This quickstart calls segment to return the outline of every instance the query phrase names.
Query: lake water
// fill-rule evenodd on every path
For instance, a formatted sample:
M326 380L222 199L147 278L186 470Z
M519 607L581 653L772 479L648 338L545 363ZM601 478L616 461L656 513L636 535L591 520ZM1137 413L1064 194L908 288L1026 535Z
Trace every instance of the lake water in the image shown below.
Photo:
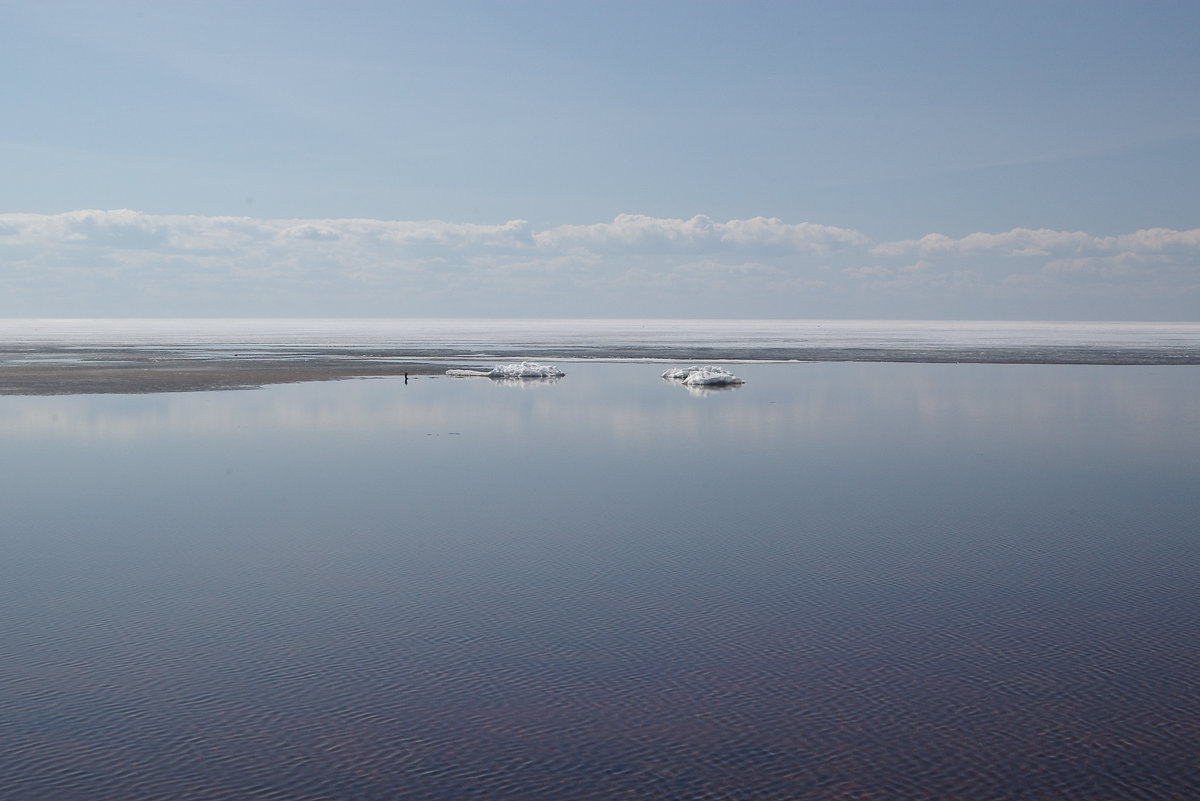
M726 364L749 383L732 391L697 394L658 378L663 364L575 362L557 383L515 384L443 377L298 384L248 391L130 396L0 397L0 799L692 799L901 798L1044 799L1193 798L1200 788L1200 367L875 364Z

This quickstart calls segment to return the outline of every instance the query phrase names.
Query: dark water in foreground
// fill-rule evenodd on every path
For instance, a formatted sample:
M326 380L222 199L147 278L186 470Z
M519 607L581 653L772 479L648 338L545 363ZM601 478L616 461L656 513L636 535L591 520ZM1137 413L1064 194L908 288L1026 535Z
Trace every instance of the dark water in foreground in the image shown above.
M0 799L395 799L1194 798L1200 793L1200 368L859 364L731 365L747 386L698 398L657 378L661 366L566 364L567 379L545 386L496 385L485 379L366 380L181 395L0 398Z

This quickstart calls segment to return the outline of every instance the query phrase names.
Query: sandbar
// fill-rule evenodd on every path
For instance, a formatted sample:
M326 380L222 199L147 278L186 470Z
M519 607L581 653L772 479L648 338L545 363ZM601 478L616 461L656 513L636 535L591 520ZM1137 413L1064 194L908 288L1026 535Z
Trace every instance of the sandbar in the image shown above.
M395 377L445 374L448 364L337 354L308 353L287 355L245 356L234 355L195 357L178 353L148 352L142 349L69 350L0 348L0 395L139 394L148 393L252 389L274 384L388 376Z

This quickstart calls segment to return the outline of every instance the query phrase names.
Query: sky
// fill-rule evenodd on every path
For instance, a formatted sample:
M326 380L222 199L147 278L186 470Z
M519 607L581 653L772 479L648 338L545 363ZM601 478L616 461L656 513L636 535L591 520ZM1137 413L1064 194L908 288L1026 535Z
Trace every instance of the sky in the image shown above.
M414 316L1169 320L1200 319L1200 3L744 2L69 2L0 2L0 317L405 317Z

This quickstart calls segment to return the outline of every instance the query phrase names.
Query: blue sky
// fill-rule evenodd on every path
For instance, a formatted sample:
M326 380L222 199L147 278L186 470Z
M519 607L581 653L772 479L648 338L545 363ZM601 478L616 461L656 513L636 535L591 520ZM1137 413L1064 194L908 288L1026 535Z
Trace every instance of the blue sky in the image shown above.
M267 3L0 3L0 105L0 316L459 316L649 316L1081 319L1200 319L1200 5L1188 3Z

